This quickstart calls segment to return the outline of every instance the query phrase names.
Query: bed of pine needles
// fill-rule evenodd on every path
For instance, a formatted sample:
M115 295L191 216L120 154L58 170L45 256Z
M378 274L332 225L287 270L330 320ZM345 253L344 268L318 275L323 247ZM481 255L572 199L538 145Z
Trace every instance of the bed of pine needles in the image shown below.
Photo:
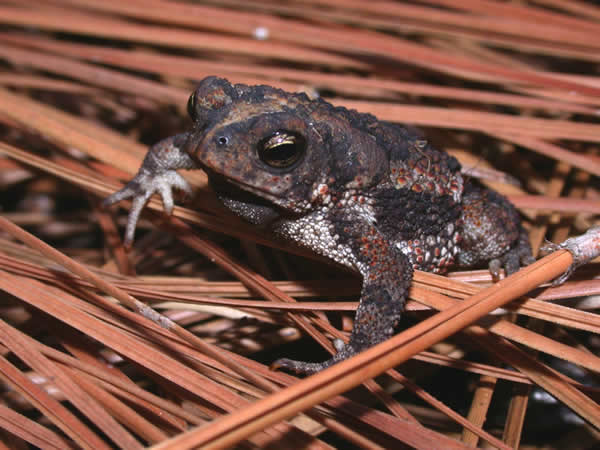
M558 252L496 286L485 268L441 276L416 272L408 306L397 335L378 352L304 379L268 369L279 356L318 361L329 357L332 338L348 336L361 284L358 276L252 228L222 209L201 171L184 173L196 193L166 218L159 198L149 201L130 252L121 244L128 203L105 210L99 204L137 171L148 145L190 127L184 106L197 81L210 74L249 84L267 84L315 96L389 120L419 127L433 144L455 155L472 175L508 196L521 212L537 257L545 240L560 242L597 224L600 211L600 121L600 6L585 0L374 0L177 0L0 0L0 448L226 448L456 448L591 449L600 439L600 326L599 267L592 262L559 288L548 285L571 262L568 252Z

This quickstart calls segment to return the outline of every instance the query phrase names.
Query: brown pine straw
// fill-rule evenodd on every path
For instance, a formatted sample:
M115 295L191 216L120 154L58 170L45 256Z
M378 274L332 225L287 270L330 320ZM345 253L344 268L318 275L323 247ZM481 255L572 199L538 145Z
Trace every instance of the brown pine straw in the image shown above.
M127 336L120 336L117 341L110 344L107 340L108 335L113 335L114 331L101 322L84 325L82 313L72 309L65 317L60 318L88 335L113 348L117 351L144 365L144 361L139 361L139 356L150 353L141 342L131 342ZM65 304L57 304L56 299L68 297L65 293L42 285L36 286L36 283L29 283L30 287L26 286L27 283L17 279L13 280L5 274L0 273L0 279L3 283L3 288L26 301L41 302L40 307L44 306L48 314L58 314L53 309L59 308L61 316L69 307ZM433 447L454 448L459 444L424 428L416 427L412 421L403 421L394 425L402 427L402 436L397 438L419 448L429 448ZM209 391L205 390L211 387L189 385L188 380L197 380L198 376L191 375L191 369L182 365L176 360L172 360L171 364L161 363L158 370L154 367L155 371L192 392L203 392L203 396L210 398ZM324 422L331 428L359 445L366 445L369 449L376 446L361 436L355 436L352 430L344 430L331 420L327 418ZM488 437L487 433L482 433L483 437L489 440L500 448L504 448L503 444L496 439ZM151 364L156 365L155 357L164 361L165 355L158 353L152 357ZM24 293L33 288L31 293L35 300L26 298ZM234 401L228 393L220 388L220 391ZM79 308L90 309L89 305L83 304ZM143 327L147 324L138 321L138 326ZM239 409L241 405L238 401L235 409ZM234 356L233 360L239 362L239 358ZM169 368L170 376L164 372ZM255 372L260 373L255 366ZM173 368L178 372L173 374ZM182 375L186 381L181 380ZM213 384L213 389L218 387Z
M108 448L105 443L80 422L80 420L58 401L53 398L40 387L34 383L19 370L8 361L4 357L0 356L0 373L4 381L26 398L38 409L50 418L66 435L83 448L94 448L94 446L100 446L96 448Z
M80 264L62 254L50 246L0 216L0 228L39 251L43 254L94 285L104 292L110 295L128 307L173 333L215 360L219 362L247 380L249 380L267 392L273 392L278 389L276 385L228 357L221 351L208 344L187 330L115 286L107 282ZM323 421L331 429L346 437L351 441L367 447L377 447L373 442L364 437L340 423L327 417L316 411L310 411L309 415ZM124 438L115 442L128 442ZM120 429L115 423L115 429ZM440 439L445 440L441 435Z
M261 276L231 261L227 262L228 258L223 251L209 242L195 237L187 225L178 219L172 219L171 223L174 227L174 234L189 247L194 249L221 266L242 281L246 285L260 294L270 301L281 299L287 302L295 301L273 286ZM404 385L411 385L412 389L415 394L447 414L462 425L473 431L483 438L497 447L502 448L503 444L488 433L475 427L459 415L428 394L415 386L405 377L394 371L390 371L388 374ZM384 393L372 380L367 380L364 385L379 398L386 406L399 417L403 418L409 422L414 419L396 402ZM333 351L330 341L311 324L303 318L299 318L293 315L289 315L290 320L313 338L329 351ZM319 324L331 334L339 338L341 337L339 331L320 319L315 319ZM411 436L419 437L419 433L411 433Z
M207 448L222 448L231 446L265 427L278 422L359 384L406 360L415 354L474 322L484 315L538 286L559 276L572 264L573 258L569 252L561 250L551 254L491 287L395 336L387 341L365 351L353 358L335 365L277 393L258 401L239 411L216 420L208 427L204 427L182 434L160 444L154 448L189 448L200 446ZM596 426L600 426L600 406L577 390L564 384L561 400ZM547 369L540 376L552 378L552 373Z
M73 445L65 440L59 435L36 422L18 413L4 405L0 405L0 427L30 443L40 448L61 450L69 448L73 448ZM9 447L2 446L3 449L8 449Z
M531 387L518 386L514 386L512 396L509 406L504 432L502 438L511 448L518 448L521 438L527 408L531 391Z
M68 376L66 372L57 367L43 355L27 346L20 332L12 328L5 321L0 321L0 340L14 353L36 371L52 379L61 391L70 393L69 400L82 412L87 416L93 419L95 424L115 442L119 442L132 448L142 448L139 442L96 401L88 396L81 386ZM109 449L110 447L82 423L76 423L76 432L80 434L78 441L83 443L83 448L96 448Z
M517 372L477 363L455 360L446 356L428 352L422 352L414 358L437 364L444 365L486 375L493 375L500 378L526 384L532 384L529 380ZM18 267L33 266L24 262L16 264L10 264L11 258L4 257L0 252L0 264L4 269L25 275L25 271L20 271ZM36 272L27 271L27 276L57 282L56 273L40 267ZM127 283L116 282L115 284L133 294L149 298L155 295L162 296L157 291L154 295L150 289L130 289ZM322 311L327 309L334 310L338 304L337 310L345 310L352 311L356 309L358 302L352 302L346 309L344 302L330 302L322 304ZM296 309L295 307L312 310L318 305L311 302L297 304L283 303L279 302L275 304L280 309ZM568 355L576 349L567 347L558 352L562 358L573 361ZM216 300L210 296L201 301L224 305L230 304L227 299ZM268 308L274 303L259 302L249 302L247 304L262 308ZM78 278L70 277L69 282L81 286L92 287ZM575 383L578 388L594 392L595 388ZM232 302L231 304L240 307L244 306L245 300ZM530 339L523 343L535 346L535 339ZM513 337L513 332L503 334L509 339ZM600 329L592 327L591 332L600 333ZM581 314L581 311L569 310L573 314ZM496 325L491 329L498 330L501 326ZM408 310L415 309L409 306L415 302L409 302ZM49 355L53 358L58 356L54 354ZM414 292L410 297L415 297ZM549 351L554 350L550 346ZM68 275L60 275L63 277Z
M299 62L308 61L329 66L338 66L359 68L364 66L351 59L323 52L289 45L270 42L266 43L250 39L217 34L137 24L111 19L55 8L40 8L33 11L20 8L0 6L0 23L35 26L44 29L58 31L66 31L90 36L110 38L119 38L136 42L157 44L158 45L185 47L196 50L204 50L240 53L255 57L290 59ZM583 92L588 90L582 87Z
M116 164L132 173L136 171L145 148L88 122L74 118L67 114L37 103L27 98L21 97L0 89L0 110L29 127L34 126L42 132L67 146L77 143L79 147L99 159ZM597 213L600 209L600 202L591 200L567 200L537 196L508 196L518 207L570 212L584 212ZM557 150L551 156L562 158L562 154L557 156L558 148L525 137L511 136L511 138L525 144L530 143L533 148L539 145ZM593 172L600 169L598 162L592 158L581 157L574 162ZM198 214L192 214L194 222L218 231L229 228L229 224L223 223L216 225L211 221L198 220ZM197 180L196 185L206 184L203 174L195 173L187 176L193 181ZM546 121L542 124L543 119L537 119L530 126L539 128L545 125L555 127L554 121ZM115 190L114 185L109 186L105 182L103 188L94 190L105 195ZM149 203L149 209L162 210L160 202L152 199ZM591 131L598 135L593 125L579 124L565 121L564 126L568 124L589 127ZM90 139L89 133L106 139ZM115 151L115 146L125 149L128 151ZM81 177L88 185L90 177ZM269 242L256 236L256 241ZM22 159L26 162L31 158L27 156ZM13 149L11 151L15 156L19 153ZM47 162L43 161L41 167L47 166ZM175 215L181 214L176 207ZM483 113L477 113L480 120ZM418 123L419 119L412 119ZM569 157L564 156L568 162ZM441 126L440 122L435 125ZM255 234L250 231L245 232ZM185 217L190 218L189 214Z
M183 430L185 422L198 425L206 422L200 417L191 413L169 401L155 395L143 389L119 373L108 373L105 366L100 365L96 360L85 362L49 347L43 345L27 336L23 336L27 341L27 345L34 347L50 359L66 367L77 370L79 374L93 380L110 392L122 397L126 397L134 403L142 405L148 410L154 410L162 419L168 421L175 429Z
M419 359L437 364L441 364L456 368L460 368L477 373L483 374L494 375L503 379L515 381L521 383L531 383L524 376L514 371L509 371L497 368L474 363L458 361L450 359L442 355L438 355L425 352L415 356ZM567 348L560 351L558 356L574 362L574 360L567 355L576 349ZM578 383L574 384L579 388L588 391L594 391L593 388L582 386ZM530 345L536 339L529 337L525 343ZM513 332L504 335L512 339ZM500 328L496 324L493 329ZM50 354L53 359L57 355Z
M29 36L5 33L0 35L3 41L38 50L45 50L46 54L18 48L0 48L0 54L20 64L32 65L52 71L68 72L71 76L110 88L131 92L130 81L122 85L111 81L111 77L93 77L94 73L118 75L111 71L92 66L92 76L88 76L90 67L63 57L67 55L92 62L108 64L118 67L141 70L152 73L196 78L217 73L234 80L253 84L268 83L289 90L296 90L298 83L310 84L333 89L338 89L349 86L362 92L370 90L380 90L439 98L513 106L523 108L537 108L553 111L564 111L593 115L597 112L591 105L600 103L592 98L586 99L590 106L575 103L511 94L506 94L454 87L437 86L428 84L393 80L367 78L343 74L331 74L295 69L216 61L198 61L196 58L152 53L137 49L132 51L66 42L56 42ZM13 84L30 86L47 85L50 81L15 77L8 80ZM159 97L163 91L167 96L176 91L172 88L154 83L158 90L144 93L153 97ZM82 90L84 87L59 85L56 89ZM123 81L132 78L118 73ZM54 58L48 58L48 51L53 53ZM71 66L79 71L70 71Z
M590 6L580 2L573 2L569 0L532 0L533 4L534 3L545 5L549 5L555 7L560 10L568 11L574 13L583 17L592 17L596 19L600 19L600 14L596 8Z
M416 125L481 131L494 135L516 135L516 138L565 139L582 140L592 142L600 142L596 124L553 119L544 119L468 110L410 105L404 105L356 100L345 100L341 102L333 102L363 112L369 112L384 120L399 121ZM70 68L69 74L88 80L98 79L105 80L102 84L112 87L117 86L130 93L137 92L141 95L165 101L170 100L177 104L185 104L189 93L183 90L164 86L154 82L143 80L105 69L89 66L59 57L0 47L0 54L19 63L34 65L46 69L59 70L62 74ZM574 164L580 165L579 160L587 160L593 173L600 173L598 162L581 155ZM3 91L2 96L6 98L6 102L12 104L16 96ZM30 103L36 104L26 97L19 109L25 109ZM236 77L232 81L249 81L243 78ZM8 110L4 112L12 117L18 112L12 113ZM533 145L534 150L538 144Z
M514 11L509 20L504 20L500 17L496 16L491 17L457 13L457 12L405 4L398 2L385 1L374 3L366 3L359 0L342 1L334 1L312 2L317 3L333 4L365 14L378 15L396 17L415 21L425 19L430 22L454 28L466 28L480 32L506 34L544 40L551 42L568 43L575 45L596 46L589 41L589 36L585 34L586 30L599 32L599 28L590 24L583 30L579 28L573 28L573 22L580 24L581 22L575 19L570 22L569 27L564 26L557 34L557 27L546 22L529 22L527 28Z
M107 282L81 264L71 259L4 218L0 215L0 228L32 247L36 249L49 258L55 261L77 275L93 284L103 291L138 313L172 332L217 361L268 391L275 390L276 386L263 378L226 358L221 353L187 330L128 294L122 290Z
M526 345L533 346L539 350L564 358L593 370L598 370L598 363L594 358L575 349L550 340L542 336L537 336L529 331L501 321L495 324L492 329L501 335L520 342ZM596 316L554 305L539 305L533 301L525 301L516 311L572 327L594 331L598 328ZM242 279L256 290L262 290L261 285L255 283L254 279L247 274L241 275L245 272L238 267L236 276L242 276ZM416 286L412 290L413 295L418 294L416 298L426 303L434 297L426 291L421 294L421 290ZM192 241L188 241L188 245L192 248L198 247L198 251L203 252L212 247L208 242L198 245ZM277 295L281 296L281 293L272 296L267 289L263 294L274 302L274 307L283 307L278 301ZM206 256L218 260L223 257L214 252ZM428 279L427 274L418 274L414 277L417 280L421 278ZM469 286L463 286L464 292L474 292ZM317 338L326 346L330 344L322 337ZM190 233L176 233L184 236ZM316 337L314 330L309 333ZM29 163L36 157L31 157ZM223 264L227 269L227 264ZM449 282L444 282L447 286ZM137 292L133 289L132 293Z
M465 421L459 416L453 415L454 418L471 429L476 430L477 434L489 441L494 442L494 445L499 446L503 445L483 431L472 428L472 425ZM340 433L348 436L351 432L350 430L344 430L334 424L327 424L333 429L337 429ZM307 327L307 331L326 345L330 345L327 341L323 341L323 337L312 332ZM205 242L204 244L197 248L200 251L204 251L207 247L211 247L209 243ZM246 283L250 283L251 286L254 282L251 278L244 276ZM208 255L211 259L220 258L217 254L213 253ZM359 436L355 436L353 439L358 442L361 442ZM255 289L262 290L261 285L255 285ZM269 291L264 291L265 295L269 297ZM306 329L306 325L303 325L300 321L299 325ZM402 378L401 382L406 382L408 381ZM188 243L194 248L193 242ZM438 405L439 409L444 405ZM238 272L239 277L242 272ZM451 413L451 410L446 412Z
M509 80L515 82L538 84L595 95L600 95L600 90L581 83L566 81L542 72L517 70L496 64L489 64L472 58L458 57L397 37L391 37L365 30L358 36L354 31L335 26L323 27L306 24L298 21L251 13L223 11L216 8L198 6L169 10L169 3L159 0L147 0L134 6L137 10L136 17L144 17L151 4L160 12L159 20L169 22L189 24L190 17L207 27L221 31L225 30L251 37L255 26L267 26L273 41L287 42L342 52L359 52L384 56L443 71L450 67L466 72L476 72L487 75L497 80ZM80 20L78 24L62 23L58 17L54 18L47 11L40 17L32 13L26 17L17 10L0 8L0 21L11 23L27 24L54 29L67 29L87 34L102 34L107 32L101 27L95 27L96 20L78 12L72 16ZM126 28L124 23L123 29L136 29L133 33L121 36L149 41L161 35L159 27L149 27L138 32L136 28L130 25ZM113 9L126 10L123 2L92 2L85 0L68 0L84 4L95 9L112 4L109 8ZM195 45L184 39L178 42L180 46ZM430 10L422 14L425 19L429 18Z
M593 214L600 214L600 200L581 199L564 197L552 197L528 195L510 195L509 198L518 208L530 208L542 211L548 211L559 212L569 214L577 214L583 212Z
M472 403L467 418L471 422L480 426L485 422L495 386L496 386L497 378L484 375L478 381L477 387L474 394ZM479 441L479 437L467 429L464 429L462 435L462 441L466 444L475 447Z
M495 324L492 329L501 335L546 352L571 361L594 370L598 370L598 362L589 355L585 354L578 350L553 341L542 336L538 336L525 329L510 324L504 321ZM595 316L581 312L565 309L559 306L547 305L536 306L535 302L529 301L522 304L517 311L519 312L577 328L581 328L593 331L598 328L594 323ZM192 248L197 248L201 253L212 247L208 241L198 245L192 240L187 243ZM260 284L256 284L253 278L245 274L242 279L256 290L260 291L264 288ZM329 347L329 342L312 330L308 332L319 340L324 346ZM432 297L430 293L423 292L418 299L427 303ZM262 293L278 305L278 297L270 294L268 289ZM224 256L216 255L215 250L206 257L219 260ZM30 156L21 160L31 164L36 157ZM428 279L428 274L416 274L415 280L422 278ZM237 267L236 277L246 272ZM39 167L43 167L47 171L51 165L40 163ZM413 290L413 295L422 292L416 286ZM180 233L179 231L176 235L186 236L191 232ZM463 286L468 293L474 291L467 286ZM18 154L12 148L14 157ZM229 270L228 265L224 264L225 268ZM160 210L160 205L154 207Z
M598 143L596 110L600 105L599 77L588 69L600 60L597 41L599 9L577 0L532 0L518 3L493 0L434 0L362 2L358 0L298 0L293 2L208 0L202 4L159 0L24 0L0 5L0 23L11 25L0 34L0 58L6 64L0 82L16 91L0 91L0 119L10 132L7 139L22 132L19 148L2 145L0 151L19 161L19 174L10 160L0 160L1 174L21 176L26 183L57 183L45 194L62 200L60 186L68 184L104 197L137 169L146 149L135 140L158 107L169 115L174 104L181 115L193 81L205 75L222 75L234 82L264 83L292 90L330 90L338 104L356 107L394 121L451 129L447 146L476 150L489 143L517 164L514 174L528 184L524 191L495 187L521 208L535 251L550 228L553 242L564 241L571 228L584 229L596 220L582 213L599 213L597 193L589 182L589 174L600 174L599 160L590 142ZM463 330L452 342L459 342L452 357L423 352L415 359L510 381L515 388L507 416L499 431L488 421L489 432L504 431L505 443L487 442L498 447L518 446L525 409L525 388L537 384L562 401L572 392L564 384L598 399L598 391L551 371L506 340L553 355L592 371L598 371L599 358L580 345L561 327L598 334L598 315L540 301L598 293L598 280L576 281L506 305L509 314L489 316ZM180 261L181 243L157 249L141 238L128 264L111 213L104 211L98 222L105 237L113 235L104 246L120 255L119 273L161 273L165 268L189 276L147 277L137 280L107 272L117 265L95 248L71 249L95 274L187 326L200 316L215 326L215 310L199 313L195 304L225 305L265 323L282 325L284 313L326 346L325 334L341 336L319 311L354 310L357 302L289 302L289 297L357 295L360 283L328 280L326 289L287 283L268 283L226 256L218 262L221 268L260 289L258 294L237 283L219 284L195 280L183 266L169 266L160 259ZM131 313L113 318L92 307L101 290L78 276L57 276L50 261L17 243L0 240L0 267L24 285L23 299L45 312L45 305L28 286L83 295L78 307L85 311L80 332L94 338L95 315L137 338L126 342L146 348L158 336L187 361L181 372L196 380L196 369L223 388L247 395L250 403L265 393L185 344L182 339ZM365 406L356 410L337 397L317 408L332 417L354 414L370 421L343 421L366 437L356 446L386 445L397 439L419 448L447 448L440 433L423 431L396 401L384 405L408 422L396 427L398 419ZM97 392L95 399L137 438L157 443L163 437L124 405L162 401L129 382L117 386L117 377L102 373L101 388L121 401ZM201 188L199 212L177 207L174 216L205 229L266 244L264 237L224 217L204 188L206 178L200 171L189 175L194 186ZM416 272L408 310L444 309L477 292L478 288ZM44 221L72 230L95 225L78 217L73 224L60 214L3 211L4 218L46 233ZM189 424L204 425L205 419L236 410L215 402L207 417L186 414L178 403L165 402L179 426L158 428L172 436ZM267 428L249 438L250 445L260 446L276 435L292 446L298 428L319 435L324 428L305 428L293 421L297 428ZM296 383L295 379L223 350L232 360L280 386ZM479 345L491 361L501 361L515 371L462 360L463 345ZM11 414L2 425L35 445L46 447L27 427L26 419ZM74 359L53 359L50 349L22 335L22 339L75 380ZM509 322L512 313L546 320L545 335ZM97 124L108 123L98 112L135 117L134 122L109 122L131 136L126 138ZM480 425L487 407L476 402L484 387L469 399L472 421ZM538 178L536 162L559 162L550 181ZM117 351L108 340L76 354L82 359L97 358L96 350ZM49 326L45 330L71 351L76 340ZM485 284L491 281L488 273L461 274L459 279ZM271 34L266 42L258 42L250 36L257 26L266 26ZM434 414L444 413L462 425L444 405L427 398ZM79 375L96 384L104 364ZM203 253L204 241L189 233L196 247L188 255ZM420 389L391 371L390 375L413 391ZM597 271L597 266L578 270L575 280ZM476 437L465 431L462 444L474 444ZM10 181L8 187L27 192L28 186ZM322 441L298 439L300 443L323 447ZM53 436L44 434L49 446L61 445ZM65 321L71 313L57 311L53 317ZM148 205L153 212L163 210L159 200ZM45 157L44 139L55 144ZM154 367L152 381L167 372ZM579 414L591 422L584 402ZM201 334L207 329L193 325L189 330ZM572 70L560 58L574 58ZM468 428L484 439L480 426ZM43 411L52 424L61 419ZM192 385L178 377L182 390ZM92 268L107 261L106 271ZM69 114L59 110L73 107L77 112ZM156 214L145 214L157 226ZM82 445L59 426L60 432ZM211 274L213 265L201 265ZM87 155L70 154L72 148ZM226 336L218 343L231 344ZM269 330L259 338L270 339Z

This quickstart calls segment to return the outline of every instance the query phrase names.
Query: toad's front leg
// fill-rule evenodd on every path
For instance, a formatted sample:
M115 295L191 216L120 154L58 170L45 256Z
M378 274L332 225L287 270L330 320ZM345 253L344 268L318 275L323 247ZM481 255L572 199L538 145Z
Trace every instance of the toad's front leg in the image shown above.
M155 193L159 193L162 198L165 211L170 214L174 205L172 193L172 188L178 188L191 195L191 189L187 181L175 171L179 169L193 169L199 167L184 150L189 137L188 133L183 133L165 139L150 147L138 172L132 180L127 183L124 187L104 200L103 205L107 206L126 199L132 198L132 206L128 218L124 244L129 247L133 241L136 226L140 213L151 196Z
M320 363L311 363L282 358L273 363L273 368L284 368L300 373L313 374L350 357L374 345L389 339L394 333L394 328L399 320L407 298L412 278L413 269L407 257L403 254L370 223L360 223L348 222L338 227L339 234L345 236L344 242L351 250L355 259L355 264L363 278L360 303L356 313L353 329L348 344L333 341L338 352L330 359Z

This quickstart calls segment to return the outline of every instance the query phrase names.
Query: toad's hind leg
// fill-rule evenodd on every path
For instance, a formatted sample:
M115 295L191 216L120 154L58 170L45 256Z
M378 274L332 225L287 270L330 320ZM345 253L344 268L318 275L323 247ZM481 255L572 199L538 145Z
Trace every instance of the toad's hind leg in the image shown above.
M353 329L348 344L333 341L338 351L330 360L319 363L296 361L284 358L275 362L272 368L284 368L300 373L315 373L356 354L391 337L403 311L412 278L412 266L407 257L403 254L371 225L364 224L360 225L352 224L344 229L350 236L348 243L357 259L357 266L363 278L360 303L356 313Z
M521 225L518 213L513 205L504 197L496 192L471 184L466 187L462 202L463 209L462 216L462 239L457 257L458 264L462 266L471 266L481 263L487 262L492 275L497 277L502 266L508 275L519 270L521 265L528 265L534 261L528 237L526 232Z

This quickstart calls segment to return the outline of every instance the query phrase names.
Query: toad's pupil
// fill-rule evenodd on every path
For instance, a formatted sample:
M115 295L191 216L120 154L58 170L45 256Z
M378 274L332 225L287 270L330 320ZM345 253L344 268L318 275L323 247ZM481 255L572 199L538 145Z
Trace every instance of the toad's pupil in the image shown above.
M220 136L217 141L220 146L223 146L228 144L229 140L226 136Z
M261 161L271 167L283 169L288 168L298 161L303 154L305 149L305 141L303 137L295 133L284 131L278 131L261 141L258 146L258 154Z
M195 93L192 93L188 99L187 108L188 115L193 119L195 118L195 102L196 104L195 97Z

